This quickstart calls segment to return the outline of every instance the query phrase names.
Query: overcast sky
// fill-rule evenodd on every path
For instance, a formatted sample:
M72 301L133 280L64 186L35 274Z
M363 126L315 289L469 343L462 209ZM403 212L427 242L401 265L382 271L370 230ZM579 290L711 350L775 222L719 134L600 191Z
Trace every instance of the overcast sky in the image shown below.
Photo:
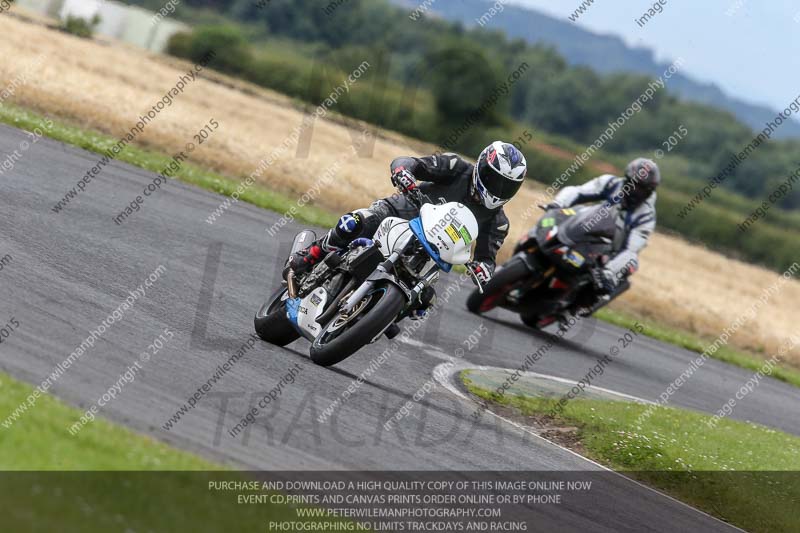
M687 60L682 70L696 79L715 82L729 94L757 103L765 104L780 110L800 94L800 21L800 3L796 0L667 0L662 13L640 28L635 21L654 4L651 0L596 0L576 23L594 32L617 35L632 45L644 46L654 50L659 60L670 61L680 56ZM534 8L566 20L583 0L508 0L508 2Z

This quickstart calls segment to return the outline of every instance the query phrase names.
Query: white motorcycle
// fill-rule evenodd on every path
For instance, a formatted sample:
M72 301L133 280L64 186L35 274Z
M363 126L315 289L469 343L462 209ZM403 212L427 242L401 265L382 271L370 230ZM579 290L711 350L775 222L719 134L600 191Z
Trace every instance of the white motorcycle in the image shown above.
M358 238L345 250L330 253L309 272L298 279L290 269L280 289L257 311L254 319L255 329L261 339L282 347L302 336L311 341L310 356L315 363L325 366L337 364L364 346L376 341L384 334L391 339L400 332L396 323L409 315L424 290L438 280L440 271L449 272L453 265L465 265L471 261L475 240L478 234L478 224L472 212L462 204L453 202L437 205L422 202L426 199L417 189L405 195L420 208L420 216L412 220L390 217L383 220L372 239ZM312 230L304 230L295 237L291 253L306 247L317 238ZM467 268L471 275L478 282L474 272Z

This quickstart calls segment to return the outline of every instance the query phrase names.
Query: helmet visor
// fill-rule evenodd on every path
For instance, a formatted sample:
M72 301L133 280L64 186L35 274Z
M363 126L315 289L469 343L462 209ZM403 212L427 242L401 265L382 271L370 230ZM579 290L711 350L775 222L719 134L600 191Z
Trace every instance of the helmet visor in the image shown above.
M634 186L624 194L623 198L625 204L637 206L647 200L655 190L655 188L652 184L646 183L637 183L633 181Z
M487 162L485 158L484 158L476 165L477 180L482 187L491 195L499 200L506 201L510 200L519 190L522 186L524 179L514 180L506 177L500 174Z

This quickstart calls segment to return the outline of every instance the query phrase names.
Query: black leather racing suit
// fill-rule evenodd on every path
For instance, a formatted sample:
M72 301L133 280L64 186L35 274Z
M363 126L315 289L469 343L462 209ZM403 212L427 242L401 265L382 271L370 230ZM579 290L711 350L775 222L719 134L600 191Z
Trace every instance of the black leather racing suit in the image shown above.
M390 164L392 172L401 167L411 172L418 181L419 190L430 198L432 203L459 202L469 208L476 218L479 226L479 233L476 243L473 260L484 263L492 274L496 264L496 255L503 243L509 231L509 221L502 208L490 209L475 200L472 195L472 177L474 165L454 154L446 153L419 158L411 157L399 157ZM409 220L419 215L418 209L403 196L398 194L376 201L368 208L358 210L343 217L355 217L357 221L357 229L346 231L346 225L341 223L332 229L323 241L323 247L343 247L358 236L371 237L377 229L381 221L390 216L395 216Z

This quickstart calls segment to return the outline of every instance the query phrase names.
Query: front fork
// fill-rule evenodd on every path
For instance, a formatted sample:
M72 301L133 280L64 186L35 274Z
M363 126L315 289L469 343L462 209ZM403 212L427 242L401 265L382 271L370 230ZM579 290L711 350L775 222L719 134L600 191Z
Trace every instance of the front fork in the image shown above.
M416 301L424 289L434 283L439 278L439 271L438 267L434 268L409 290L398 282L390 273L400 256L400 252L393 252L385 261L378 266L375 272L350 295L340 308L340 312L349 313L361 300L367 296L377 282L382 280L386 280L398 286L406 295L410 302Z
M393 252L383 263L379 264L375 272L367 278L367 280L358 287L342 305L340 308L341 312L348 313L362 300L366 297L377 281L382 279L391 278L388 274L400 256L399 252Z

